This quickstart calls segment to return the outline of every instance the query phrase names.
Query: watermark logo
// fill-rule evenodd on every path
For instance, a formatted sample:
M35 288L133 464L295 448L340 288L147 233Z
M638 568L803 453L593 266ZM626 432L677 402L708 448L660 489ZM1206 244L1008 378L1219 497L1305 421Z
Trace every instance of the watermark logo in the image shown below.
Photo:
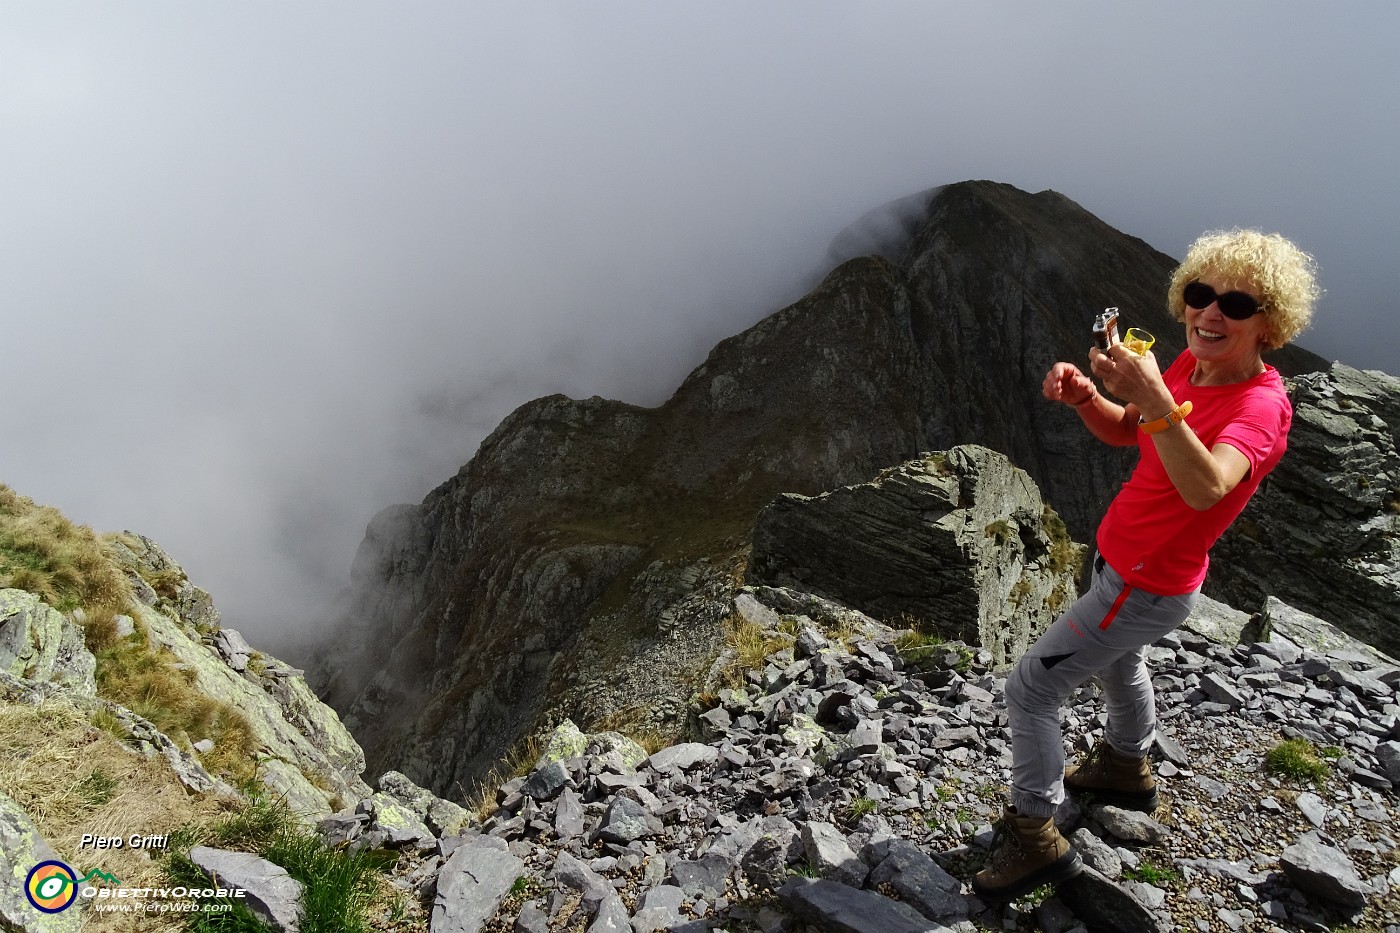
M48 913L58 913L69 907L76 900L78 879L72 869L61 861L52 860L39 863L28 873L25 890L28 900L36 909Z
M71 906L78 895L80 885L96 879L119 885L119 879L107 872L99 869L92 869L80 879L66 863L55 860L38 863L28 874L25 889L27 900L38 910L48 913L58 913Z
M65 910L80 898L87 902L84 906L97 913L225 913L233 909L231 901L248 897L245 889L234 887L194 888L182 885L171 887L124 887L119 879L101 868L93 868L80 878L64 861L50 860L34 865L26 879L26 897L34 908L44 913L55 914ZM104 882L106 886L98 886L97 882Z

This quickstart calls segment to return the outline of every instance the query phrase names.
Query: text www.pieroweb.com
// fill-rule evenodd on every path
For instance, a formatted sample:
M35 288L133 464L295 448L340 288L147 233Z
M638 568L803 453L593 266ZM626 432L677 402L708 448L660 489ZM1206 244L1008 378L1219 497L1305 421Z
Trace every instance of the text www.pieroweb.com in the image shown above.
M165 901L157 900L142 901L122 900L101 900L92 902L92 909L97 913L154 913L159 912L182 913L197 913L216 914L230 911L233 905L228 903L202 903L190 900Z

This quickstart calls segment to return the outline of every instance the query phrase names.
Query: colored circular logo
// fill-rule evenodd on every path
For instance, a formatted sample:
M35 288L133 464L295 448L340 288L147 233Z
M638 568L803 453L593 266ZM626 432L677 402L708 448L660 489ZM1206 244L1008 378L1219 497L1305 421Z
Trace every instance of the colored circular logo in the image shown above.
M77 878L71 868L61 861L46 861L38 864L29 873L26 880L26 895L29 901L36 909L48 913L57 913L69 907L77 897Z

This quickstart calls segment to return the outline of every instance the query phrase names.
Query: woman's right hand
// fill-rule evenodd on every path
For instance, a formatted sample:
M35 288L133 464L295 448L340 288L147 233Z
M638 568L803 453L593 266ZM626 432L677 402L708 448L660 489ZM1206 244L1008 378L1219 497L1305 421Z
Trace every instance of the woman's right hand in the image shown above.
M1042 388L1044 396L1052 402L1059 402L1073 407L1090 399L1096 391L1093 381L1076 366L1065 362L1057 362L1046 375Z

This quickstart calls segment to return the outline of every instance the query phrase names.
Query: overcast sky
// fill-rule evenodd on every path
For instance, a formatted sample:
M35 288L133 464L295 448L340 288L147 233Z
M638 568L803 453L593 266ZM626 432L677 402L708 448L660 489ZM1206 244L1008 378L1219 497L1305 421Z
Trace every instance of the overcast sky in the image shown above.
M1263 3L631 2L34 2L0 6L0 309L5 321L0 387L0 481L99 530L135 529L160 541L215 598L226 623L273 650L342 587L367 520L385 504L419 500L469 459L484 436L515 406L551 391L658 404L720 340L797 298L820 276L831 239L874 207L936 185L979 177L1063 193L1118 228L1176 257L1202 229L1244 225L1282 232L1318 258L1326 292L1315 327L1299 342L1330 358L1395 373L1400 289L1400 62L1400 3Z

